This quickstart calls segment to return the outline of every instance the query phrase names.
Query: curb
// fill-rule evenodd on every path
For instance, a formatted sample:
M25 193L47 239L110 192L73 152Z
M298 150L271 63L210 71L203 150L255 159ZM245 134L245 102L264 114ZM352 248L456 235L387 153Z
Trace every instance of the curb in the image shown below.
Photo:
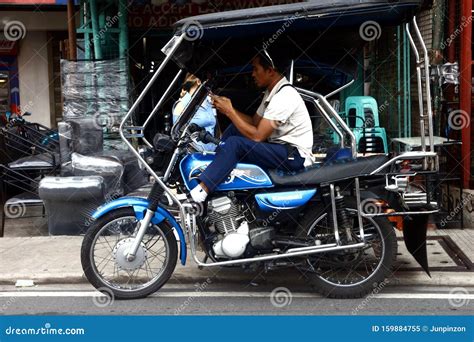
M267 284L305 285L305 281L299 277L299 273L286 272L283 278L281 274L275 273L269 273L261 275L257 273L251 274L220 274L216 276L207 272L200 274L188 275L177 272L169 279L168 283L173 284L188 284L205 283L210 277L213 283L234 284L238 284L254 282L258 283ZM393 287L398 286L457 286L474 287L474 272L433 272L431 278L423 272L410 271L399 272L389 279L387 286ZM87 284L88 282L84 275L79 276L75 275L25 277L10 275L2 275L2 279L0 279L0 285L14 285L18 279L26 279L33 280L36 285L65 284Z

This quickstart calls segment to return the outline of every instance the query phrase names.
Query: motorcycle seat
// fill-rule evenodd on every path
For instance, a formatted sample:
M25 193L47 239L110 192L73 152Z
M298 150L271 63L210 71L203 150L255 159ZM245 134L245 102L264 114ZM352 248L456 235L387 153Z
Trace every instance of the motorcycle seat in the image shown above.
M290 172L279 170L270 170L269 175L273 183L280 186L290 186L313 185L332 182L358 176L366 176L389 160L389 156L377 156L363 157L356 159L347 159L337 160L327 163L316 164L304 169L300 171Z

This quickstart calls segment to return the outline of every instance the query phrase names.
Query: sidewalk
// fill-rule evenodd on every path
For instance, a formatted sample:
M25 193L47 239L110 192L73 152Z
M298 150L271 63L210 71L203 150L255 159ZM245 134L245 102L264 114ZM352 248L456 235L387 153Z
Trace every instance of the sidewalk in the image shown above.
M12 237L0 238L0 285L13 285L18 280L32 280L37 284L49 284L80 283L87 282L83 274L80 262L80 248L82 241L82 237L57 236L40 236L36 237ZM463 230L442 230L430 231L428 242L429 263L432 270L432 278L421 272L411 256L406 252L403 241L399 241L399 253L396 267L397 271L390 281L390 285L457 286L474 286L474 271L472 264L474 257L474 230L470 229ZM288 270L274 271L262 274L245 272L240 268L212 268L199 270L189 255L186 266L178 264L170 282L181 283L193 283L204 282L209 276L215 281L244 283L248 282L271 282L281 284L297 283L304 284L297 271Z

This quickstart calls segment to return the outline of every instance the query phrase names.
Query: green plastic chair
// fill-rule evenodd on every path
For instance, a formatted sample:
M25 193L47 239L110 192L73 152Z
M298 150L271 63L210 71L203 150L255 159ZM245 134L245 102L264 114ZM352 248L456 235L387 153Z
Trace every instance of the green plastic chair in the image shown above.
M377 102L373 97L367 96L349 96L345 102L345 112L339 114L345 121L356 137L357 149L359 153L388 153L388 146L385 128L380 127L378 108ZM333 139L335 144L339 143L339 137L335 134L333 134Z

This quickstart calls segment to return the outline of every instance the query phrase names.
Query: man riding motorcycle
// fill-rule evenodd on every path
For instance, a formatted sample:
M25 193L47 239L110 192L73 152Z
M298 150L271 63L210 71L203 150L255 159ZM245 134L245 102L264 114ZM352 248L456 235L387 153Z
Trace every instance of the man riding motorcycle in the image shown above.
M310 117L303 100L296 90L282 74L281 67L276 65L267 50L262 49L252 61L253 70L252 75L258 88L265 88L264 96L256 114L252 117L244 114L234 108L229 98L213 95L213 104L217 110L228 117L232 122L223 135L214 160L199 177L200 184L190 191L194 202L204 202L209 194L230 174L238 162L244 162L254 164L266 169L283 169L289 171L296 171L312 164L313 158L311 151L313 143L312 127Z

